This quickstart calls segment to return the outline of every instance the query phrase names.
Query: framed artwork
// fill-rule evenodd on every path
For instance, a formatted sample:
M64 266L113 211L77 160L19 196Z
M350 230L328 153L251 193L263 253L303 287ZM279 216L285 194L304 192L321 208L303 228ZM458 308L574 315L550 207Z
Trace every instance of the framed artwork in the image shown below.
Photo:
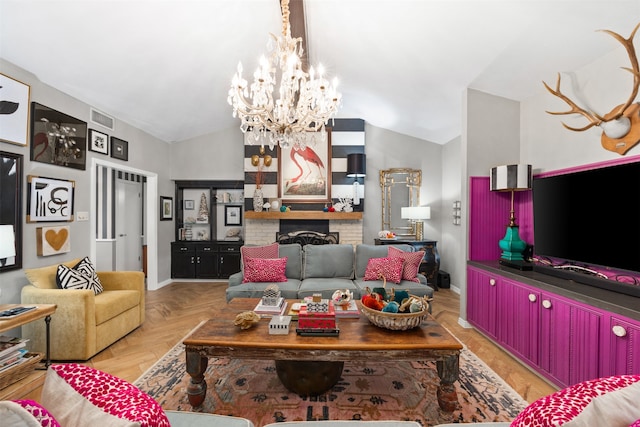
M170 197L160 196L160 221L169 220L173 220L173 198Z
M195 206L194 200L184 200L184 209L187 210L194 210L194 206Z
M27 204L27 214L26 218L28 223L54 221L65 221L69 222L73 221L74 203L74 191L75 183L74 181L43 177L28 175L27 180L28 195Z
M0 273L5 271L22 268L22 193L23 155L0 151Z
M241 206L231 206L225 205L225 226L229 226L242 225L242 217Z
M30 86L3 74L0 73L0 140L17 145L28 146L29 113Z
M312 203L322 202L327 203L331 202L331 154L330 131L328 131L326 139L318 138L315 143L309 143L305 150L285 149L278 148L278 196L283 202Z
M34 161L77 169L84 170L86 169L87 124L83 121L32 101L31 106L31 136L30 159Z
M67 225L64 226L46 227L36 227L37 251L37 256L48 256L70 252L70 227Z
M118 138L111 136L111 157L121 160L128 161L128 142Z
M109 136L106 134L93 129L89 129L89 150L108 155L109 149Z

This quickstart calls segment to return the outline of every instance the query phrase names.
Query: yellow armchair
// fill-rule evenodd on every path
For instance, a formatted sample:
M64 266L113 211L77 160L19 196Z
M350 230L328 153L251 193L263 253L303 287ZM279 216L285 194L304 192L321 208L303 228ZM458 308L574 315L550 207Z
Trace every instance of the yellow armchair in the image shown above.
M55 360L87 360L144 323L145 311L145 281L143 272L130 271L122 272L96 272L105 291L95 296L93 290L59 289L56 284L57 265L24 270L30 283L22 289L21 299L23 304L57 304L57 309L51 318L50 330L51 358ZM30 339L30 350L44 353L46 343L44 322L32 322L22 327L22 337ZM75 259L63 264L74 267L81 259Z

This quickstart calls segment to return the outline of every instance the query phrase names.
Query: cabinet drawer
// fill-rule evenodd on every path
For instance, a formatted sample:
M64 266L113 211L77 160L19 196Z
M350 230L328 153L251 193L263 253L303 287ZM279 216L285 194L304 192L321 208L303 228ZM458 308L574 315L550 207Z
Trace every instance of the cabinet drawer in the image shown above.
M221 253L239 253L240 251L240 245L232 244L218 244L218 252Z
M196 247L196 251L200 253L214 253L215 251L215 247L212 245L200 245Z
M177 253L184 253L195 252L195 248L193 246L184 244L173 244L171 248L172 252Z

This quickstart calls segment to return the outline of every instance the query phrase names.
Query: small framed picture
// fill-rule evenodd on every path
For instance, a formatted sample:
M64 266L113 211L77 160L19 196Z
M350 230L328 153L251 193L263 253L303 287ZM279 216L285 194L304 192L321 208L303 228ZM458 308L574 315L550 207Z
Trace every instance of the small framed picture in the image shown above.
M184 200L184 209L187 210L194 210L194 204L195 204L194 200Z
M160 196L160 221L170 220L174 219L173 218L173 198L170 197Z
M225 226L229 226L242 225L241 206L225 206Z
M117 159L121 160L128 161L128 142L118 138L111 136L111 157Z
M89 148L91 151L98 152L103 154L108 155L109 149L109 137L108 135L93 129L89 129Z

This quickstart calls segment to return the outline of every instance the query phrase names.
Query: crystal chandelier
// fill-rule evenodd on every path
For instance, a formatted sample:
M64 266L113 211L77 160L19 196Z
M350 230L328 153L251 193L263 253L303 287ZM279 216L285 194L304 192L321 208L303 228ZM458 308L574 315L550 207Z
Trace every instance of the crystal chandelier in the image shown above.
M241 119L240 131L251 134L250 143L257 142L264 146L267 142L271 149L278 144L282 148L305 149L308 143L312 145L320 138L326 140L325 125L336 112L341 102L341 94L336 90L337 82L335 78L331 84L323 77L323 69L321 64L316 71L312 66L308 73L303 70L301 58L303 54L302 38L292 38L289 21L289 0L282 0L282 36L278 38L272 34L268 47L270 51L269 57L262 57L258 68L254 73L254 81L250 86L242 76L243 64L239 63L228 94L228 102L233 108L233 116ZM281 84L277 87L277 77Z

